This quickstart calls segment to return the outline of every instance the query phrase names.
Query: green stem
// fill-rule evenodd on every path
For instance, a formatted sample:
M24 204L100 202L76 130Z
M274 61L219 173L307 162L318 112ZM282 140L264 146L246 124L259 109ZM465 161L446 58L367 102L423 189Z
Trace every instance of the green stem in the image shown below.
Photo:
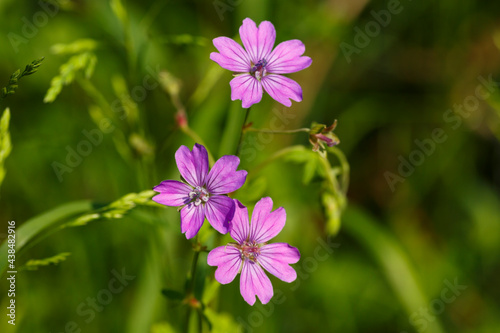
M193 293L195 285L195 279L197 268L197 264L200 252L199 250L199 246L196 246L195 251L192 262L191 268L189 285L186 291L186 295L189 300L192 296L194 298ZM191 315L192 308L190 304L188 304L187 317L186 316L185 327L185 332L189 332L190 317Z
M191 269L190 280L190 284L188 288L188 294L192 292L193 292L195 284L195 276L197 268L197 262L199 257L200 251L196 250L195 251L193 258Z
M241 129L240 136L236 152L236 154L234 155L238 156L240 152L243 140L244 133L247 122L251 108L251 107L247 109L246 108L246 112L242 127Z
M329 150L328 151L335 155L339 161L342 171L342 184L341 186L343 194L346 195L349 186L350 172L350 168L349 164L345 155L339 148L335 147L331 147L327 149Z
M259 129L250 127L246 129L245 130L245 131L266 133L277 134L292 134L302 132L310 133L310 129L308 128L302 128L290 130L274 131L273 130Z
M334 174L333 174L331 165L326 155L321 157L320 155L319 160L322 165L324 169L324 172L326 176L326 181L330 189L331 194L335 197L335 199L339 205L341 210L345 209L346 203L346 198L344 190L343 192L344 187L343 185L339 185L335 178ZM344 178L344 173L342 170L342 174Z

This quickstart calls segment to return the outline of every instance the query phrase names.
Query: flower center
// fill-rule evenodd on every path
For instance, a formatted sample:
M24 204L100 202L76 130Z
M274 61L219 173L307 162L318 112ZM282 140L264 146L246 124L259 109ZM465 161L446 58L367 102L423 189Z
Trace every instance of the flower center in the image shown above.
M260 253L260 249L259 245L254 242L250 242L246 241L244 243L239 246L240 251L241 255L241 259L244 260L245 258L254 262L256 262L257 258Z
M199 206L202 203L206 203L208 200L210 195L206 189L202 187L198 186L192 190L189 194L189 197L192 203L193 201L195 206Z
M267 64L267 62L265 59L261 59L254 65L252 67L249 73L260 81L262 77L266 75L267 73L266 69L265 68Z

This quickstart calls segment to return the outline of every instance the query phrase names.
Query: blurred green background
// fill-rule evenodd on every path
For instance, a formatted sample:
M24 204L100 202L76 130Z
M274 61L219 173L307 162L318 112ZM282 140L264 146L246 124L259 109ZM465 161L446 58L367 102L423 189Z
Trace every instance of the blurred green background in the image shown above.
M288 242L302 251L297 282L288 284L271 276L276 296L268 305L247 306L239 293L239 279L224 287L213 282L213 268L206 265L206 253L201 253L196 284L214 332L456 332L497 332L500 328L500 289L498 285L500 245L500 87L492 83L480 89L486 100L475 98L482 80L500 81L500 3L493 1L381 1L353 0L300 1L238 0L198 1L62 1L50 3L20 0L0 0L0 88L7 85L12 72L41 57L46 57L37 73L21 79L16 93L0 101L0 111L10 107L12 151L5 161L6 176L0 189L0 237L6 239L7 221L15 220L17 228L33 217L67 203L84 199L84 210L101 207L129 193L149 190L163 179L179 179L173 155L181 143L192 147L194 141L177 127L174 115L183 104L192 128L216 157L234 153L244 115L240 101L230 101L229 73L209 60L213 38L220 36L237 38L242 19L271 20L277 31L277 43L291 39L302 39L313 66L290 76L302 85L304 100L287 110L265 95L249 116L255 127L269 128L278 123L289 129L309 126L314 121L330 125L337 118L338 148L346 154L351 169L347 208L342 211L340 232L333 236L325 215L341 212L330 206L325 213L321 173L304 183L304 156L315 159L310 153L278 160L252 173L256 166L289 145L309 145L307 135L246 135L240 168L250 171L248 185L235 195L250 206L262 196L272 196L275 207L284 206L288 214L286 229L273 241ZM61 263L17 273L16 326L7 324L8 285L4 275L0 282L1 332L179 332L184 329L187 306L175 298L183 288L193 258L192 244L180 233L179 215L173 207L139 207L122 216L101 216L81 227L49 228L35 238L16 256L16 266L62 253L72 253ZM67 154L86 138L82 131L94 131L103 118L112 120L100 143L58 179L53 162L68 165ZM68 61L62 72L77 74L52 103L43 103L52 80ZM123 269L131 278L120 292L108 294L110 280ZM210 248L229 239L213 235L205 222L201 240ZM93 308L87 303L99 297L106 302ZM191 313L192 331L197 332L197 316ZM64 217L69 222L83 212L75 211ZM160 70L163 85L157 83Z

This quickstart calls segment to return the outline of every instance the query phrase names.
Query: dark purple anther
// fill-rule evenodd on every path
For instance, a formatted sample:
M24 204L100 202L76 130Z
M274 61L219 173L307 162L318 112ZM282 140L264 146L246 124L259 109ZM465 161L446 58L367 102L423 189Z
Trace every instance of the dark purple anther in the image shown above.
M267 62L265 59L261 59L263 60L259 60L251 69L249 73L260 81L262 77L266 74L266 70L265 68L267 64Z

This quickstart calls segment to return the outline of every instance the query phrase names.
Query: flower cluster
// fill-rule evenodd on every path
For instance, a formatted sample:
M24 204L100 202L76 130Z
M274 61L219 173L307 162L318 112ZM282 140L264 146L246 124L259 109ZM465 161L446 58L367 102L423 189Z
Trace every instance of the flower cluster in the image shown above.
M230 198L229 194L239 189L246 182L247 170L237 170L240 161L237 156L229 155L220 157L209 171L208 151L201 144L195 144L192 150L185 146L181 146L174 155L182 180L164 180L153 189L160 193L152 198L155 202L169 206L180 207L181 231L189 239L196 235L206 219L214 229L223 234L229 233L235 242L213 249L207 256L208 265L217 267L215 274L216 280L222 284L231 283L240 272L240 292L246 302L253 306L257 296L263 304L268 303L274 294L271 282L264 270L286 282L293 282L297 276L295 270L289 265L298 262L300 255L298 249L286 243L267 243L283 229L286 219L285 209L281 207L273 211L273 201L267 196L256 203L250 223L247 208L237 200ZM241 99L243 108L248 108L261 100L264 89L272 98L286 106L291 106L291 100L302 101L302 89L296 82L282 75L299 71L309 66L312 62L310 58L302 55L306 49L300 40L292 40L280 43L273 51L276 33L273 25L266 20L258 26L248 17L240 28L240 35L245 49L231 39L224 37L215 38L213 42L220 53L213 52L209 57L224 68L236 72L235 77L230 83L232 100ZM318 135L315 140L325 140ZM187 122L183 121L181 126L187 126Z
M160 193L152 198L155 202L169 206L180 207L181 231L188 239L194 237L198 232L206 218L213 228L223 234L229 233L236 242L213 249L208 256L208 265L218 266L214 277L222 284L230 283L241 271L240 288L242 296L251 305L255 304L256 294L264 305L269 301L274 293L270 280L262 270L264 269L284 281L291 282L296 279L296 273L288 264L296 263L300 257L299 250L285 243L266 244L284 228L286 217L285 209L281 207L272 212L273 203L271 198L262 198L255 206L252 216L252 224L249 223L247 208L238 201L232 199L225 195L240 188L246 180L247 172L243 170L236 171L239 164L239 157L230 155L221 157L209 171L207 150L202 145L196 144L191 152L186 146L180 146L175 155L176 162L183 181L165 180L153 189Z

